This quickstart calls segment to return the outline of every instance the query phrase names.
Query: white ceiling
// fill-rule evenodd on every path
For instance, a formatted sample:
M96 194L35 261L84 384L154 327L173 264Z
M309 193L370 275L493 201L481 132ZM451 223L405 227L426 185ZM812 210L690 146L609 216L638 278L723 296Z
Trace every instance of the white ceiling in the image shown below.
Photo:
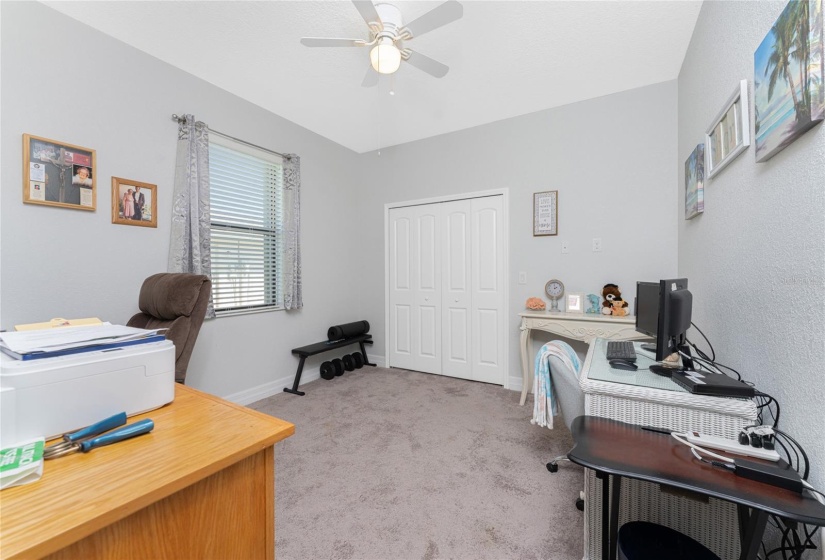
M459 20L404 44L451 67L445 78L436 79L406 64L392 77L382 77L378 88L367 89L360 85L368 66L367 48L306 48L298 42L302 36L368 38L365 24L350 1L189 1L47 2L49 6L359 153L677 78L702 1L496 1L462 0L465 15ZM395 1L407 23L441 2Z

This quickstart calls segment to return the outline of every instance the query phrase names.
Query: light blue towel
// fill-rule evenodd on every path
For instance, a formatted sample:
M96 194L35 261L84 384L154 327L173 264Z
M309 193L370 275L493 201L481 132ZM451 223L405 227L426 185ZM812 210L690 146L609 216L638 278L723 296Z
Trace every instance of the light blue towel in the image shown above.
M545 344L536 355L534 372L534 409L531 423L544 427L553 428L553 416L557 415L557 404L553 392L549 357L554 356L562 360L566 366L578 374L581 368L581 363L579 357L570 345L562 341L555 340Z

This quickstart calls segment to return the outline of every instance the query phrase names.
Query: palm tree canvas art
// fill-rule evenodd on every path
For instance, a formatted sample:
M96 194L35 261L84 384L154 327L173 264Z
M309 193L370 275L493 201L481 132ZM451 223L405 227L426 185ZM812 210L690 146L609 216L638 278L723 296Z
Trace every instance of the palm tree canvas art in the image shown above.
M822 0L791 0L786 7L754 54L754 81L756 162L764 162L785 148L807 131L825 118L825 65L823 61L824 26Z
M700 213L704 211L703 188L704 178L705 148L704 144L699 144L691 154L685 163L685 219L691 219Z

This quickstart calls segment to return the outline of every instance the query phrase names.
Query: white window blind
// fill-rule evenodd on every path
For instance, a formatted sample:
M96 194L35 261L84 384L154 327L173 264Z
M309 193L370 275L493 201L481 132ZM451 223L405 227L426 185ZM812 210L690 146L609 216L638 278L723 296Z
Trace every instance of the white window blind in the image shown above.
M282 236L282 205L283 183L282 160L280 156L212 133L209 142L212 280L213 302L217 315L223 315L261 311L282 308L280 273L282 269L280 243Z

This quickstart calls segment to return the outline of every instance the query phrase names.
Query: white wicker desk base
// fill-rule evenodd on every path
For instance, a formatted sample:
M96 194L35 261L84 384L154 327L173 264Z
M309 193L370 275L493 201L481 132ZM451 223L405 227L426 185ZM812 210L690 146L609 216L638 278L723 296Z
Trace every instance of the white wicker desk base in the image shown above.
M585 393L585 413L629 423L674 429L680 431L694 430L711 435L735 438L741 428L754 423L757 409L751 401L698 396L690 394L601 381L588 380L587 375L595 352L599 346L595 344L590 347L582 372L580 383ZM736 560L739 556L738 524L735 505L712 498L706 503L661 492L658 485L624 478L619 511L619 525L629 521L644 520L665 525L686 534L705 545L724 560ZM593 470L585 469L585 560L597 560L601 558L601 482L596 479ZM594 358L604 360L604 355Z

